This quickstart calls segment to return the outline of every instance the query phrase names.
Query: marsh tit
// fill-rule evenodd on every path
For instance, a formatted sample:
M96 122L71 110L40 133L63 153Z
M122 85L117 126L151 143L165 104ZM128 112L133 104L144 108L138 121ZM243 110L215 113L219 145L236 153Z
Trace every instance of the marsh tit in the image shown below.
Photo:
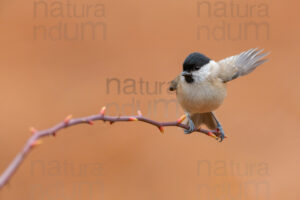
M255 48L224 59L217 62L200 53L191 53L185 60L183 64L183 72L172 81L168 90L176 91L177 100L185 111L187 116L185 124L189 125L189 129L184 131L186 134L191 133L197 129L200 125L204 124L209 128L213 130L217 130L221 142L224 139L225 135L221 125L213 112L215 110L221 105L226 95L226 83L241 76L246 75L253 71L257 67L267 61L265 57L269 53L261 53L264 51Z

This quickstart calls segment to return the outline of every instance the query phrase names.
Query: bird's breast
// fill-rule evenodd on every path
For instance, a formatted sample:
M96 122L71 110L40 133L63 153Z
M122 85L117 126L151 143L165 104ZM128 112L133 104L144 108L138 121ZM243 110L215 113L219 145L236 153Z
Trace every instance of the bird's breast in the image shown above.
M207 81L199 83L194 83L190 84L185 82L181 82L178 86L177 93L177 98L184 110L190 113L201 113L210 112L216 109L221 105L223 101L226 96L226 85L222 82L218 80L213 81Z

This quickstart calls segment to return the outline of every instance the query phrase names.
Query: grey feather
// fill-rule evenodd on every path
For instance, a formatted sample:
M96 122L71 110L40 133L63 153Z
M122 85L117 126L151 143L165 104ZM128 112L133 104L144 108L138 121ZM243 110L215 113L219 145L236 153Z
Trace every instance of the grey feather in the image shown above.
M237 55L223 59L223 60L219 61L220 66L219 75L221 79L225 82L232 80L238 77L246 75L250 73L260 65L268 61L268 59L262 59L265 58L269 53L270 52L262 53L263 49L254 48L247 51L241 53Z
M178 83L180 76L177 76L175 79L170 82L169 86L169 90L172 91L176 91Z

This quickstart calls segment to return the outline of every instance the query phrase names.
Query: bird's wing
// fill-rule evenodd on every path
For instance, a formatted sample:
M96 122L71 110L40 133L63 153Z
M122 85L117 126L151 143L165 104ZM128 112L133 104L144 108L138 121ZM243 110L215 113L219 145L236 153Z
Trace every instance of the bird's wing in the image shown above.
M253 71L256 67L268 61L268 59L262 59L269 54L268 52L264 53L261 53L264 51L256 48L254 48L247 51L245 51L237 55L229 57L219 61L218 64L219 64L219 68L217 73L219 78L220 78L225 82L227 82L241 76L248 74Z
M180 77L181 76L177 76L175 79L170 82L169 89L171 91L176 91L177 87Z

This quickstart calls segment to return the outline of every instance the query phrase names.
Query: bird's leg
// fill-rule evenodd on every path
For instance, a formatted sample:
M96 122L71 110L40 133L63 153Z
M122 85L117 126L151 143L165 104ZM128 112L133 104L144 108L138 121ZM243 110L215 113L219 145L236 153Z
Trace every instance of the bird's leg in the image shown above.
M194 122L193 122L189 113L186 113L187 118L189 127L189 129L185 129L184 132L185 134L189 134L193 132L195 129L195 127Z
M220 123L217 119L214 113L212 111L212 115L215 120L217 124L217 130L219 134L220 132L220 137L219 135L220 139L220 141L221 143L224 138L225 138L225 134L223 129Z

